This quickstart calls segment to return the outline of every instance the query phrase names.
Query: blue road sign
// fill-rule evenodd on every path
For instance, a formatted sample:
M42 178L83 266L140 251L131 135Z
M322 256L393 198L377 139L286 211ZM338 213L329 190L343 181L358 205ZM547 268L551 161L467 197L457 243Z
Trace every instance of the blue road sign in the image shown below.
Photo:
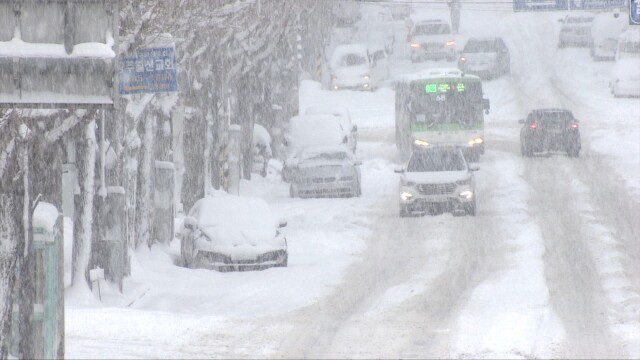
M620 8L621 9L625 7L625 0L514 0L514 11L546 11L579 10L599 10Z
M177 86L177 78L175 52L174 48L170 47L164 47L162 48L149 48L137 50L135 54L123 58L120 69L120 76L119 91L121 95L143 93L172 92L178 91Z
M640 25L640 0L630 0L630 9L629 14L630 18L629 20L631 25Z

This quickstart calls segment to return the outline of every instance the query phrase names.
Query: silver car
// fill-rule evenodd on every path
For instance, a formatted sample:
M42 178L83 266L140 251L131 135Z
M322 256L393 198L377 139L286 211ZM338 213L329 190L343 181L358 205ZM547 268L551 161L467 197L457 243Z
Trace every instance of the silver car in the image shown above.
M361 163L346 146L318 146L303 149L297 158L298 162L292 169L293 173L290 189L290 196L303 198L310 197L357 197L361 195L361 173L359 167Z
M406 168L396 169L396 173L401 173L399 189L399 213L402 218L414 214L452 212L455 216L464 214L475 216L476 212L476 200L474 171L478 170L477 165L468 165L460 149L455 147L443 146L431 146L424 148L416 148L412 153L407 164Z
M469 39L466 43L458 62L459 69L465 72L479 76L485 79L495 78L501 75L510 73L510 55L509 50L502 38L496 37L475 37Z

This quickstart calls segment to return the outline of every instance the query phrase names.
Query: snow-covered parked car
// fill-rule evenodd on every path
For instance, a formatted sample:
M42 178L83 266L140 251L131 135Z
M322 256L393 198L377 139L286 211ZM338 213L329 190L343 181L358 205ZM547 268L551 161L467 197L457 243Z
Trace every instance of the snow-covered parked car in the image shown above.
M345 145L336 145L334 146L313 146L304 148L300 153L293 167L293 174L290 189L290 197L356 197L361 195L361 175L359 167L361 163Z
M267 203L263 199L222 194L220 196L203 198L196 202L183 221L179 235L181 239L181 259L184 266L191 268L205 268L223 271L261 270L270 267L287 267L288 261L287 240L277 229L286 226L286 222L277 222Z
M575 12L567 15L562 19L559 20L562 24L559 35L558 46L560 49L568 46L576 46L591 47L593 42L591 31L592 25L595 15L591 13L585 13Z
M626 31L621 34L618 40L618 45L616 55L615 63L612 69L610 85L612 94L616 97L634 96L636 97L640 96L640 29L633 28Z
M305 111L305 115L311 115L326 114L331 115L337 118L345 135L348 137L348 145L352 152L355 153L357 146L357 125L353 123L349 110L345 107L331 106L310 106Z
M379 80L373 73L375 72L372 66L370 55L365 45L361 44L345 44L338 46L334 49L329 62L329 68L331 75L330 87L332 90L347 89L372 90L376 88Z
M402 218L417 212L423 214L427 212L432 213L439 213L444 211L451 212L455 215L464 214L475 216L476 210L475 180L473 172L479 169L476 164L468 165L460 148L447 146L428 146L415 148L412 153L405 168L396 169L396 173L401 173L399 189L399 213Z
M612 61L615 60L615 56L618 36L625 30L628 25L628 18L617 13L607 12L603 12L596 15L592 23L591 33L593 39L593 43L590 50L590 55L592 59L597 61L604 60Z
M291 180L291 165L297 163L297 158L302 149L310 146L327 145L348 145L349 139L338 118L329 114L320 114L316 115L311 115L295 116L290 119L284 135L285 155L282 170L282 179L287 182Z
M258 173L265 177L267 173L268 163L272 156L271 141L271 137L268 131L262 126L258 124L254 124L253 137L253 165L252 172Z

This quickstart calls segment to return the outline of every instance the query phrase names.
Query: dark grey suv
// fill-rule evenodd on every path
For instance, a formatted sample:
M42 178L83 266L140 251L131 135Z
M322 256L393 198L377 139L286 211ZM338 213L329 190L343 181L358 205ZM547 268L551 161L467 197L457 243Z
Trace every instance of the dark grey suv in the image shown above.
M530 112L526 119L522 119L518 122L523 125L520 134L521 152L523 156L530 157L537 153L556 151L567 152L568 156L573 157L578 157L581 147L581 141L578 121L573 115L571 111L564 109L535 109Z

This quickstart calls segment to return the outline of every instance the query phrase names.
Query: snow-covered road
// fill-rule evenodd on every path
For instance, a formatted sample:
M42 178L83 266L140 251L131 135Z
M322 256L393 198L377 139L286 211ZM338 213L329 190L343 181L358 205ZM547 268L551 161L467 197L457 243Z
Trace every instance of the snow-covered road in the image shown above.
M301 107L333 103L348 106L360 129L358 155L362 159L363 197L351 199L289 199L287 186L276 175L242 184L243 194L264 197L289 224L285 230L290 246L290 267L238 274L186 269L172 265L180 244L136 252L132 278L126 280L124 296L109 290L102 304L90 294L67 293L67 353L70 358L449 358L457 357L481 358L640 358L640 99L614 99L607 90L609 63L592 63L587 49L556 49L559 13L515 14L508 12L463 12L462 29L468 34L496 34L504 38L511 50L512 75L485 83L485 95L492 101L492 112L486 119L486 151L477 174L478 217L431 216L399 219L397 203L398 176L392 171L400 162L394 143L393 90L384 88L372 93L323 91L318 83L303 82L300 98ZM582 157L576 159L555 155L526 158L520 157L518 120L534 107L569 107L579 117L583 141ZM405 59L395 59L395 75L428 65L412 64Z

